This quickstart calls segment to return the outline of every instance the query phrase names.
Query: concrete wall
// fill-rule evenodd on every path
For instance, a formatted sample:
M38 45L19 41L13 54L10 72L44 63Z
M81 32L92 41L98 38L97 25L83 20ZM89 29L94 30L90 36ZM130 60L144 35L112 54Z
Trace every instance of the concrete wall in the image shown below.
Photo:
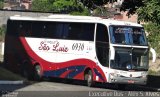
M2 25L7 23L7 19L11 16L15 15L28 16L36 17L39 16L48 16L52 14L53 13L47 13L33 12L28 12L14 11L8 11L0 10L0 26L2 26Z

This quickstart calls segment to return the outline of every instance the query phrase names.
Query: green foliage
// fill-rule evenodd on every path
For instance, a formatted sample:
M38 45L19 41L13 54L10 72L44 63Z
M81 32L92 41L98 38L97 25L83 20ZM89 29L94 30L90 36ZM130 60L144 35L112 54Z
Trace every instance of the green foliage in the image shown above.
M97 7L99 8L94 9L92 14L95 16L108 16L109 14L107 8L101 7Z
M6 25L2 25L0 28L0 35L5 34L6 30Z
M137 12L139 16L139 20L147 22L152 22L153 23L160 24L160 0L144 0L144 6L140 7L137 11Z
M83 7L85 6L81 5L83 4L77 1L79 0L40 0L42 1L37 0L33 0L32 5L32 10L36 11L51 12L67 13L73 14L84 15L89 15L89 10Z
M63 11L71 11L75 9L76 9L76 5L74 1L75 0L55 0L55 2L53 2L53 7L56 9L53 9L60 12Z
M151 75L158 75L158 74L155 70L149 69L148 74Z
M89 15L89 10L85 8L84 7L82 4L82 3L76 1L78 0L55 0L53 3L53 7L54 9L53 10L57 12L64 13L68 13L74 15Z
M111 0L79 0L79 1L83 3L83 5L87 7L88 9L93 10L100 6L102 6L108 2L111 1ZM113 1L114 1L116 0L112 0Z
M160 57L160 0L143 0L144 5L142 6L137 10L138 16L139 21L142 21L146 23L144 26L149 35L148 34L148 39L150 46L154 48L155 49L157 53L157 57Z
M4 37L6 30L6 26L4 25L0 27L0 41L4 41Z
M124 1L121 6L120 9L122 11L126 11L127 10L128 11L127 15L129 16L130 15L135 14L136 11L139 7L144 6L144 2L143 1L145 0L124 0Z
M4 6L4 4L3 0L0 0L0 8L1 10Z
M47 12L52 10L52 4L54 0L34 0L32 1L32 5L31 9L34 11L40 11Z
M155 23L147 23L149 24L145 24L144 27L148 34L148 37L149 45L155 49L157 54L157 57L160 57L160 25L159 25Z
M74 11L69 13L72 15L82 15L89 16L90 14L89 10L85 8L82 8L82 11Z

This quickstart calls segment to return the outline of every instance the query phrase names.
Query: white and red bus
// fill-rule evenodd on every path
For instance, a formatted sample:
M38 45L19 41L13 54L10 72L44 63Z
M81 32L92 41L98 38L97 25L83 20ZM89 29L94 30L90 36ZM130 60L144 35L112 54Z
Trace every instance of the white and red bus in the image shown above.
M39 79L42 77L54 77L72 79L82 80L86 80L88 86L92 86L94 82L115 83L121 86L125 84L138 84L145 85L147 81L148 61L149 52L149 48L145 34L144 28L139 24L127 22L104 19L98 17L84 16L58 15L53 15L46 17L32 17L16 16L12 16L8 19L7 26L7 31L5 41L4 62L7 68L15 72L19 72L25 76L32 78Z

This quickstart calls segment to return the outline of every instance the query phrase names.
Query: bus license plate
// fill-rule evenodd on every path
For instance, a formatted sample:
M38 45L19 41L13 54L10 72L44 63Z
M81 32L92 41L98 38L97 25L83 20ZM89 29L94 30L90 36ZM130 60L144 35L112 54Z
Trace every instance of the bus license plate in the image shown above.
M128 83L134 84L132 83L136 82L132 80L128 80Z

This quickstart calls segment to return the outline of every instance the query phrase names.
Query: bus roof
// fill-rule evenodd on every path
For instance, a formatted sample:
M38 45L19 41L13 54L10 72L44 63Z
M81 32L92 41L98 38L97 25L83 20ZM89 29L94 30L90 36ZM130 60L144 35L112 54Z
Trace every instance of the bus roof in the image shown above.
M108 25L120 25L133 26L137 26L142 27L142 25L135 23L123 21L116 20L110 19L106 19L98 17L92 16L80 16L66 15L67 14L63 15L55 14L57 15L43 16L37 17L21 16L20 15L10 16L10 18L8 19L12 20L16 20L31 21L52 21L67 22L80 22L95 23L100 23Z

